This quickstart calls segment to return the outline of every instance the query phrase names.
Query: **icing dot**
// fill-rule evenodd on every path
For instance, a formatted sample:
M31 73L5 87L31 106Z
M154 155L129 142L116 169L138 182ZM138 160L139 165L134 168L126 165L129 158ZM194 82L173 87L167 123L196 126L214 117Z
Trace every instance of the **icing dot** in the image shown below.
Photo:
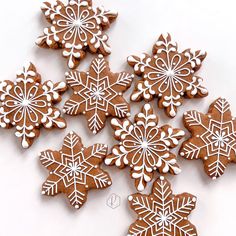
M181 151L180 156L184 156L185 155L183 151L182 153Z
M113 183L110 181L108 181L108 185L111 185Z
M41 192L43 196L44 195L47 193L44 191Z
M129 196L128 199L130 201L134 200L133 199L133 196Z
M194 196L192 200L194 202L196 202L197 200Z
M78 209L79 209L79 205L75 205L75 208Z
M164 176L160 176L160 180L163 181L164 180Z
M216 180L216 177L212 177L212 180Z

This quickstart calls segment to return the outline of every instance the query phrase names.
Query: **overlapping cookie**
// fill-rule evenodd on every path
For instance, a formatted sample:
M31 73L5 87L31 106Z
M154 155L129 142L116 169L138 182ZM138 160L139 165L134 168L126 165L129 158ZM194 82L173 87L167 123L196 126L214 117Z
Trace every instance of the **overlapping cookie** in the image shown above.
M63 56L68 59L68 64L69 68L76 68L81 60L84 58L87 50L93 53L97 53L98 52L104 55L107 55L111 53L111 48L107 43L108 39L107 35L103 33L103 30L109 27L112 22L116 19L117 13L113 11L105 10L102 6L95 9L92 8L92 0L70 0L66 5L59 0L57 0L56 3L44 2L42 6L42 10L47 20L52 26L44 29L44 34L37 39L36 43L42 47L56 49L63 49Z
M66 74L67 84L73 89L74 93L71 97L65 104L64 108L64 112L69 115L75 116L82 113L86 116L88 122L88 126L91 131L95 134L104 128L107 117L110 116L122 118L126 117L130 115L130 106L123 97L122 95L130 86L134 77L134 75L125 72L117 73L112 73L110 70L108 60L107 62L101 54L92 61L88 73L83 72L73 71Z
M135 179L135 185L138 191L143 191L145 188L147 183L153 179L153 173L156 169L161 173L179 174L181 171L176 162L176 157L170 150L178 145L179 141L184 135L184 131L179 129L175 129L168 125L165 125L161 127L158 126L158 118L153 112L153 110L150 104L145 104L140 112L135 117L133 125L130 120L126 119L120 120L114 117L111 121L112 126L115 131L115 137L120 143L112 148L112 153L106 157L105 162L108 165L115 165L120 168L124 168L126 165L130 167L131 178Z
M173 195L170 183L162 176L156 180L153 185L152 192L150 195L134 194L128 197L130 204L131 209L135 211L138 215L138 219L130 227L128 232L128 236L197 236L197 232L196 228L188 219L188 217L195 208L197 198L189 193L184 193L176 195Z
M183 144L180 150L180 155L185 158L191 160L198 159L202 159L204 166L205 171L210 178L215 179L221 176L224 172L227 165L231 162L236 163L236 121L234 117L232 117L229 103L223 98L219 98L212 103L207 114L203 114L199 112L195 111L190 111L185 113L183 118L185 126L191 133L192 136L186 141Z
M18 70L16 82L8 81L8 80L0 82L0 97L1 101L0 110L0 126L4 128L10 128L15 125L16 129L15 135L21 139L22 148L27 148L31 146L35 138L39 136L40 128L42 126L48 129L55 127L62 129L66 127L65 119L61 118L59 109L55 108L53 105L61 100L60 94L65 91L67 87L63 81L55 84L51 81L46 81L41 85L41 77L32 63L28 63L20 72Z
M54 196L60 193L64 193L69 200L71 205L78 209L86 202L89 189L102 189L110 186L112 183L108 173L102 170L99 166L103 161L107 153L107 145L100 144L96 144L87 148L83 147L80 136L71 131L64 139L63 145L60 151L47 150L40 153L40 161L50 172L49 176L42 187L42 194L49 196Z
M128 57L128 63L133 67L136 74L143 77L137 84L131 96L131 101L139 101L143 99L146 101L150 101L157 97L158 97L158 106L164 109L167 115L172 118L176 116L178 107L181 106L183 97L191 98L198 97L204 97L208 95L207 89L202 86L202 79L194 74L200 69L202 62L206 56L206 53L201 51L193 51L189 49L179 52L176 43L171 40L171 36L168 34L164 34L159 37L153 48L153 55L143 54L139 56L132 56Z

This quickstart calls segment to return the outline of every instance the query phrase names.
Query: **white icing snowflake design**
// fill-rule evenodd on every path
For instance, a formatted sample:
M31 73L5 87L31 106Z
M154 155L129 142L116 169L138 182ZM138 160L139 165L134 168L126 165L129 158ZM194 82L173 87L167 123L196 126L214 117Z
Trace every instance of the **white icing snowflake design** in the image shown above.
M21 139L23 148L27 148L32 144L34 139L39 135L40 124L49 129L53 127L62 128L66 128L66 123L64 119L60 117L60 111L52 105L61 100L60 94L66 90L66 84L63 82L53 84L52 81L47 81L41 84L41 77L37 72L35 67L32 63L28 63L23 69L17 73L17 78L15 83L8 81L4 81L0 83L0 97L1 101L0 112L0 126L4 128L10 128L11 126L15 126L17 131L16 131L15 135Z
M69 100L65 103L64 110L65 113L71 115L77 115L81 113L85 115L88 121L88 126L91 131L95 134L101 130L105 125L106 117L110 116L122 118L126 117L130 115L130 106L122 96L123 92L127 90L130 86L134 77L134 75L125 72L119 73L111 73L108 62L104 59L102 55L100 55L92 61L89 72L88 73L75 71L66 74L66 79L68 84L74 91L74 93Z
M179 53L176 42L171 41L170 34L161 35L153 48L153 57L146 54L142 54L139 56L132 56L128 57L128 63L133 67L136 74L142 76L142 80L138 82L132 95L131 96L131 101L138 101L142 99L146 101L151 101L153 98L158 96L159 101L158 104L160 108L164 108L167 115L172 118L176 116L177 109L182 103L182 97L184 96L189 98L198 97L203 97L208 95L208 91L202 86L202 79L194 75L196 71L200 68L202 62L206 56L206 52L198 51L195 52L189 49Z
M223 174L228 163L232 162L236 162L236 122L234 118L232 118L229 103L224 99L220 98L211 104L208 114L205 115L196 111L191 111L184 114L184 121L186 128L192 132L192 137L183 144L180 151L180 155L188 159L202 159L204 163L204 168L209 177L215 179L219 177Z
M64 57L68 58L68 65L70 68L74 68L78 65L80 60L84 58L87 49L94 53L98 51L104 55L110 54L111 50L107 43L108 36L102 33L103 29L108 27L113 20L117 17L117 13L112 11L106 11L102 6L94 10L92 8L92 0L71 0L66 6L59 0L54 4L47 2L43 3L42 10L49 22L52 26L44 29L44 35L38 38L36 42L39 46L54 48L62 48Z
M130 207L138 214L138 218L136 222L131 225L128 232L128 236L197 236L197 231L194 225L189 222L187 217L195 207L196 203L196 197L190 194L186 193L175 195L172 194L171 185L165 178L161 176L160 178L155 181L153 187L151 195L133 194L128 199L130 203Z
M59 151L55 151L47 150L41 153L40 154L40 161L51 173L42 187L42 194L50 196L53 196L59 193L63 193L67 195L71 205L78 209L86 202L88 189L102 189L111 185L111 180L107 172L103 171L99 166L102 162L107 153L107 145L97 144L87 148L84 148L78 135L73 132L71 132L65 137L62 149Z
M170 149L176 147L179 142L178 142L184 135L184 131L178 129L174 129L168 125L160 127L158 125L158 118L154 114L150 104L145 104L140 113L136 115L134 125L128 119L122 120L114 118L111 122L112 126L115 131L115 138L120 141L119 145L115 145L112 150L112 154L108 155L105 160L106 165L115 165L120 168L124 168L126 166L130 166L131 170L131 175L135 180L135 184L138 191L142 191L146 188L146 183L151 181L153 178L153 174L154 170L158 170L161 173L165 173L169 172L173 174L179 174L181 170L180 169L176 162L176 156L170 152Z

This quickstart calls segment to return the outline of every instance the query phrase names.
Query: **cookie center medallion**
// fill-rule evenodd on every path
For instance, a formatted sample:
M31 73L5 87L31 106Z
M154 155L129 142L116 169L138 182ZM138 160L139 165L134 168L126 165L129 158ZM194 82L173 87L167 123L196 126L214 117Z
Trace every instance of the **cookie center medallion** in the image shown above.
M141 144L141 146L145 151L148 147L148 143L145 139Z
M30 101L26 99L25 98L22 102L22 106L25 107L27 107L30 103Z
M74 21L74 26L78 28L80 28L82 25L82 21L79 19L78 19Z
M175 76L175 72L171 69L168 69L166 72L166 76L172 78Z

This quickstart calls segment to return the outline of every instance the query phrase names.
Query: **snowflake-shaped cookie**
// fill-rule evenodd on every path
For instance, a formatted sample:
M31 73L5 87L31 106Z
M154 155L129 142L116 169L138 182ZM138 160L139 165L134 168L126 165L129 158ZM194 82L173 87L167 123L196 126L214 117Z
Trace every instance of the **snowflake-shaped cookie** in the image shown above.
M196 201L196 197L188 193L184 193L176 195L173 195L170 183L162 176L154 182L152 192L150 195L134 194L128 197L130 204L131 209L135 211L138 215L138 219L130 227L128 232L128 236L197 236L197 231L194 225L189 222L188 217L190 215L191 211L195 209Z
M99 166L102 162L107 153L107 146L102 144L96 144L87 148L84 148L78 135L73 132L71 132L65 137L63 145L60 151L56 151L46 150L40 154L40 161L51 173L42 187L42 194L50 196L53 196L59 193L64 193L68 198L71 205L78 209L87 201L87 194L90 189L102 189L111 185L111 180L107 172L103 171Z
M208 95L208 91L202 86L202 79L194 74L201 66L202 62L206 56L206 52L198 51L195 52L189 49L182 52L178 52L177 44L171 41L170 34L161 35L153 48L153 55L142 54L139 56L132 56L128 57L128 63L133 67L136 74L142 76L142 80L138 82L131 96L131 101L138 101L142 99L149 101L158 96L158 105L160 108L164 108L167 115L172 118L176 116L177 109L182 103L182 97L192 98L195 97L203 97Z
M106 117L110 116L122 118L130 115L130 107L121 94L129 88L132 82L134 75L129 74L124 72L120 73L111 73L108 62L104 59L102 55L100 55L93 60L90 66L89 72L86 73L84 72L73 71L69 73L66 73L66 79L68 84L74 91L74 93L69 100L65 103L64 110L66 114L75 116L81 113L85 115L88 121L88 126L91 131L95 134L101 130L105 125Z
M51 81L47 81L41 84L41 77L37 72L35 67L32 63L28 63L23 69L17 73L17 78L15 83L7 80L0 83L0 97L1 101L0 110L0 126L4 128L10 128L15 125L16 129L15 135L21 139L22 147L27 148L31 146L34 140L39 134L39 130L42 125L46 128L49 129L53 127L62 128L66 128L66 123L64 119L60 117L60 113L59 109L55 108L53 104L59 102L61 98L60 94L66 90L66 85L63 81L55 84Z
M204 164L204 168L207 175L213 179L215 179L219 177L223 174L228 163L232 162L236 162L236 120L231 116L230 105L225 99L220 98L215 101L211 105L207 114L203 114L196 111L189 111L184 114L184 123L186 128L192 133L192 137L188 140L184 142L180 151L181 156L191 160L196 159L202 159Z
M57 0L56 3L44 2L42 6L42 10L47 20L52 26L44 29L44 35L38 38L36 42L40 47L48 47L54 49L63 49L63 56L68 58L68 65L71 69L76 67L85 56L86 50L90 50L93 53L99 52L106 56L112 52L107 42L109 37L101 31L109 27L110 23L117 17L117 13L113 11L107 11L102 7L95 9L92 8L92 0L70 0L67 5L63 4L61 1Z
M130 166L131 170L131 176L135 181L135 185L138 191L142 191L146 188L146 183L151 181L153 178L153 174L154 170L158 170L161 173L165 173L169 172L172 174L179 174L181 170L176 163L176 157L170 150L178 145L178 140L184 136L184 131L177 129L173 129L171 126L167 125L160 127L158 125L158 119L156 115L154 115L153 110L150 104L145 104L143 107L141 112L135 116L135 121L133 125L128 119L121 120L113 118L111 122L112 126L115 131L115 138L120 141L119 145L115 145L112 150L112 154L108 155L104 162L108 165L115 165L120 168L124 168L126 166Z

